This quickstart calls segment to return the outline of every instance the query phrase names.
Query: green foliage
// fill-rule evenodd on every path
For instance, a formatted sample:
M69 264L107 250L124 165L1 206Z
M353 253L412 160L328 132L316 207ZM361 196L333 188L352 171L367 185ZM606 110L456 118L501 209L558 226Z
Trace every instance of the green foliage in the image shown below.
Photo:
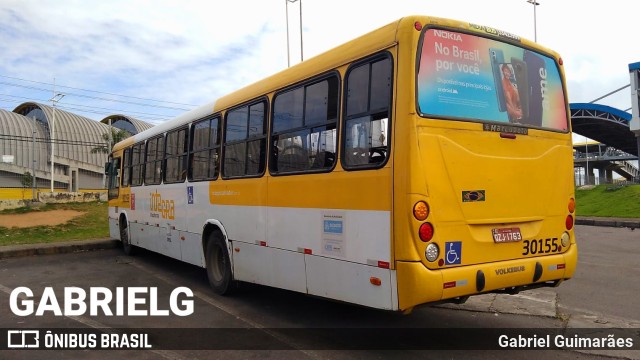
M109 233L107 216L108 205L104 202L88 202L90 203L49 204L41 208L37 209L22 208L0 212L0 215L11 213L17 214L32 213L39 216L47 216L46 210L74 210L86 213L75 218L64 224L55 226L37 226L26 228L10 228L0 227L0 246L5 245L47 243L65 241L109 238Z
M131 135L128 131L121 129L111 128L111 135L107 133L102 134L102 138L105 142L105 145L98 146L91 149L91 153L99 153L108 154L110 149L112 149L114 145L123 140L131 136ZM108 147L109 142L111 142L110 146Z
M577 208L576 212L578 216L618 217L633 218L640 218L640 185L619 186L605 185L600 185L591 190L576 190L576 198Z
M33 184L33 177L30 172L26 171L25 171L23 175L20 177L20 181L23 188L31 188Z

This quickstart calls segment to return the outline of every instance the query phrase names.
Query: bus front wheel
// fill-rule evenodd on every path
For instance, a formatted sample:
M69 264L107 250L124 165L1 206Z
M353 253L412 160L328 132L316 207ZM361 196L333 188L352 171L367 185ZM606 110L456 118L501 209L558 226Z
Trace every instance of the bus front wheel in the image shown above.
M222 235L219 231L214 231L209 236L206 248L206 267L208 279L211 286L216 293L222 295L227 295L232 292L234 283L232 279L230 258L226 244Z

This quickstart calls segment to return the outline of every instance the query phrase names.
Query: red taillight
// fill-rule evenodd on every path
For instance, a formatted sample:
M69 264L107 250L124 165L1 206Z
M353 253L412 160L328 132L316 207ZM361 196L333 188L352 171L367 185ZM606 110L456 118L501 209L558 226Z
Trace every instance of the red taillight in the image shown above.
M573 228L574 220L572 215L567 215L566 222L565 220L565 225L567 230L571 230Z
M563 63L563 59L561 58L559 58L559 65L561 65L562 67Z
M428 242L432 239L434 234L434 230L432 224L431 224L427 222L422 224L419 229L419 235L420 239L424 242Z
M414 28L418 31L421 31L422 29L422 24L418 21L417 20L414 24Z

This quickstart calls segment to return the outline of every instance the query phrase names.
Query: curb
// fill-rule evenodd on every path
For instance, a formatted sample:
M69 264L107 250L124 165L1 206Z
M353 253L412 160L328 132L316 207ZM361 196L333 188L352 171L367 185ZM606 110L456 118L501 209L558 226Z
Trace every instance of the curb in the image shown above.
M599 219L595 218L582 218L578 217L575 221L576 226L577 225L597 226L604 227L624 227L632 229L640 228L640 220L624 219L619 219L603 218Z
M0 248L0 259L31 256L38 255L46 255L98 250L109 249L115 248L120 246L120 241L113 239L103 239L101 240L92 240L76 241L57 243L31 244L2 246Z

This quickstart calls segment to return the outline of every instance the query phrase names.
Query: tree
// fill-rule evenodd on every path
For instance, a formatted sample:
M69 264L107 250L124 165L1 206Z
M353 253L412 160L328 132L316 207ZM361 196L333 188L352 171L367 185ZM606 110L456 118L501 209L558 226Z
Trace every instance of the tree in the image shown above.
M111 136L109 136L109 133L104 133L101 138L105 141L105 145L100 145L95 147L91 149L91 153L99 153L108 154L110 149L112 149L115 144L131 136L131 135L128 131L121 129L111 128ZM106 145L111 141L110 147Z
M26 189L31 188L33 184L34 178L30 172L26 171L21 175L20 180L23 189L22 192L23 200L25 197L25 193Z

